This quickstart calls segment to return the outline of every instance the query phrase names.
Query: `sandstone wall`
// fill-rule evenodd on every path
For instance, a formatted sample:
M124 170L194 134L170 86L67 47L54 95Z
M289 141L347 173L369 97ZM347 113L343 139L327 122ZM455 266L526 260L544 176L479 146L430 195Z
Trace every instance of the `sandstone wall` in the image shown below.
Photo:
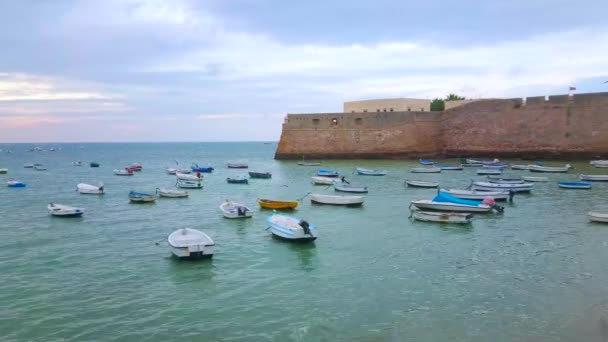
M393 98L389 99L379 99L355 101L350 101L344 102L343 112L347 113L356 112L356 113L363 112L390 112L413 111L430 111L430 101L426 99L398 98Z

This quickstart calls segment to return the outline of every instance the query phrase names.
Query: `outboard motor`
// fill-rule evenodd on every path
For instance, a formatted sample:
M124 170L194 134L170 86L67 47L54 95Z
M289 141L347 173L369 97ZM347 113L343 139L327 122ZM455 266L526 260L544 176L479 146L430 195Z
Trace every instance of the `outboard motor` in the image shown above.
M503 213L504 211L504 207L500 206L498 206L493 198L489 196L486 196L482 202L482 203L491 207L499 213Z
M305 235L312 235L310 230L309 223L307 221L303 220L302 219L299 223L299 224L303 229Z
M515 196L515 191L511 190L509 190L509 199L508 197L509 202L512 202L513 200L514 194Z
M237 212L238 216L245 216L246 214L246 209L243 207L237 207Z

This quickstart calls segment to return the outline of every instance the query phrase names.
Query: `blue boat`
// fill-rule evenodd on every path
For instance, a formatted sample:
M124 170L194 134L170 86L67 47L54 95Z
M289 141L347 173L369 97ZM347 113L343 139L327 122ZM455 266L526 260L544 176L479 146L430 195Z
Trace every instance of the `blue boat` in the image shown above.
M197 165L199 164L193 164L191 168L192 171L195 172L212 173L214 169L213 167L201 167Z
M251 178L270 179L272 176L270 172L248 172L248 173Z
M147 203L154 202L156 199L156 194L144 193L134 191L130 191L128 195L130 202L139 203Z
M243 177L238 177L232 178L228 177L227 179L227 183L232 184L248 184L248 179Z
M435 166L443 171L444 170L463 170L463 169L462 165L458 164L435 164Z
M478 206L482 204L482 201L463 199L456 197L450 194L443 192L441 192L435 196L432 201L435 202L443 202L461 204L463 205Z
M563 182L558 182L558 186L561 188L574 189L591 189L592 187L592 183L586 182L575 182L561 181Z
M423 165L432 165L435 163L431 160L423 159L419 159L419 163Z
M26 187L26 184L22 182L13 180L9 180L7 183L7 186L10 187Z
M317 176L330 177L338 177L339 175L340 174L336 171L330 170L318 170L317 172Z

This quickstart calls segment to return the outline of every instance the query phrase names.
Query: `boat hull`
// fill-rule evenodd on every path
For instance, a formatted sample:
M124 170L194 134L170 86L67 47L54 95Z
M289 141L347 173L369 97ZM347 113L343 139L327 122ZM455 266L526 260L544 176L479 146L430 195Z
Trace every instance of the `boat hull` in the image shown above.
M590 175L580 174L579 177L579 179L586 181L608 181L608 175Z
M416 181L406 180L405 182L408 187L427 188L437 188L439 185L440 184L436 182Z
M199 251L191 249L190 247L175 247L171 246L171 251L174 256L181 259L198 259L213 258L214 250L213 246L206 247Z
M548 167L536 165L529 165L527 169L531 172L535 172L554 173L565 173L569 172L570 166L560 167Z
M236 203L226 202L219 206L222 212L224 217L230 219L238 219L249 218L253 217L253 212L247 207L243 205Z
M302 220L295 217L283 215L272 215L266 219L273 237L283 240L293 242L310 242L315 240L318 236L318 232L316 226L311 224L308 225L309 233L305 233L303 227L299 224Z
M258 203L262 208L269 209L294 209L300 204L296 201L276 201L270 200L260 199L259 198Z
M249 172L249 174L250 178L265 179L269 179L273 176L269 173Z
M458 203L442 202L435 202L431 200L420 200L416 201L413 201L410 203L420 209L424 209L440 211L463 212L473 212L484 213L489 212L493 209L491 207L483 205L476 206L459 204Z
M312 179L312 183L316 185L332 185L335 180L334 178L324 177L317 176L313 176L311 179Z
M412 173L441 173L441 169L440 168L428 167L421 167L417 168L413 168L409 171Z
M471 220L472 216L471 214L461 213L452 213L436 212L418 211L414 211L411 216L416 220L428 222L449 223L465 224L469 224Z
M587 214L589 219L594 222L607 223L608 223L608 213L588 212Z
M440 189L440 193L446 193L458 198L472 200L482 200L487 197L491 197L495 200L507 200L510 196L509 191L478 191L460 190L456 190L448 189L450 190Z
M328 205L349 206L359 206L363 204L364 200L364 196L338 196L315 194L311 194L311 201L312 203Z
M471 187L472 190L485 191L502 191L525 192L529 192L533 189L533 184L526 183L522 184L506 184L483 182L474 182Z
M526 176L522 176L522 179L527 182L547 182L550 180L546 177L540 177Z
M559 182L558 185L560 188L569 189L582 189L586 190L592 188L592 184L591 183L579 182Z

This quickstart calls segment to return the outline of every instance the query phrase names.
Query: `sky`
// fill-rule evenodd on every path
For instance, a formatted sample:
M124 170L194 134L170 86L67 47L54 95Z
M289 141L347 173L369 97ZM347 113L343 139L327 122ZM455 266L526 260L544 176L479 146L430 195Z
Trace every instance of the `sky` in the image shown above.
M0 0L0 142L195 141L278 141L285 113L340 112L344 101L392 97L436 98L453 92L469 98L537 96L568 93L568 86L575 86L578 92L608 92L608 47L608 1L516 0L505 1L431 0L420 1L386 0L365 1L206 0L120 0L86 1Z

